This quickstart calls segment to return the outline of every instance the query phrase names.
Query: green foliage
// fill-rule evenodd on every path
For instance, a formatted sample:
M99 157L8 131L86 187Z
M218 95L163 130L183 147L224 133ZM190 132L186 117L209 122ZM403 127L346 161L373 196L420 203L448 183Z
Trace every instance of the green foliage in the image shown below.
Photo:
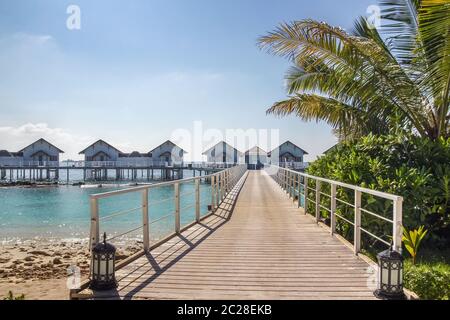
M7 296L2 299L5 300L24 300L26 295L22 294L18 296L14 296L13 292L11 291L9 291Z
M450 245L450 139L441 138L435 141L406 134L400 133L396 135L378 136L368 135L352 143L348 142L340 144L311 164L307 171L310 174L403 196L403 223L406 228L412 229L419 225L424 225L429 232L429 236L423 241L425 245L444 248ZM392 219L392 201L382 201L378 198L365 196L361 207ZM363 224L377 235L391 234L392 226L377 219L363 214ZM353 203L353 195L339 188L336 196L350 203ZM352 213L343 206L338 206L338 211L352 222ZM339 224L346 226L345 222L337 220ZM386 242L391 240L385 237Z
M404 268L404 286L418 295L421 299L448 300L450 299L450 265L441 262L433 263L420 263L414 266L410 261L406 261Z
M419 228L411 231L409 231L405 228L403 228L403 235L402 240L405 247L410 254L412 258L412 264L415 265L416 261L417 254L422 240L426 235L428 230L424 230L424 226L420 226Z

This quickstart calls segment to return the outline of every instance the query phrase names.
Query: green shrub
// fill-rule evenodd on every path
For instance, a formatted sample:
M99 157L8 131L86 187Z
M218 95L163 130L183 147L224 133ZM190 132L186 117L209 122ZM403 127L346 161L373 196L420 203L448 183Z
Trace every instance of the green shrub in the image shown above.
M5 300L23 300L25 299L25 295L23 294L16 296L15 297L12 291L9 291L7 296L2 299Z
M421 263L414 266L409 259L405 262L404 275L404 287L416 293L421 299L434 300L438 299L441 300L449 300L450 296L450 265L443 263Z
M430 232L424 242L424 246L444 248L450 246L450 139L442 139L435 141L401 133L395 135L381 136L370 135L353 142L342 143L311 164L307 171L310 174L399 195L403 196L403 225L410 230L422 225ZM392 202L365 196L362 204L364 208L383 215L392 219ZM380 236L392 233L392 226L377 219L363 215L363 223L371 232ZM337 220L337 231L342 230L343 235L351 241L353 228L348 228L347 223ZM350 203L353 203L353 193L338 189L338 197ZM340 207L337 211L351 221L353 212L348 208ZM323 205L327 205L328 197L323 197ZM386 242L391 240L385 237Z

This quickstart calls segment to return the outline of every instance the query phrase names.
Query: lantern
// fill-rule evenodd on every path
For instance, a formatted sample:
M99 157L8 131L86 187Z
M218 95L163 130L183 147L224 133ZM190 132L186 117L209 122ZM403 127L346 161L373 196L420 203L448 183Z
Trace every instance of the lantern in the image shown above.
M378 269L378 289L374 292L375 296L381 299L404 299L405 297L403 290L403 257L399 252L392 250L392 245L389 249L382 252L377 255L379 271Z
M116 249L113 245L106 242L106 233L104 233L103 242L96 245L92 250L91 275L90 288L94 290L106 290L113 289L117 287L117 283L115 277L115 257Z

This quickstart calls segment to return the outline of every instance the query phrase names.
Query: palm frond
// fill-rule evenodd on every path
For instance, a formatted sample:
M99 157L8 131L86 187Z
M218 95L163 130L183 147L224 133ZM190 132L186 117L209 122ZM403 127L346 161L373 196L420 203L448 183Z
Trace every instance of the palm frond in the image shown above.
M353 126L363 126L377 133L377 127L394 129L403 128L433 139L449 136L450 79L450 0L381 0L383 24L381 31L374 28L364 17L357 20L351 35L342 29L309 19L282 24L273 31L260 38L258 43L260 47L273 54L289 58L295 64L286 74L289 99L275 104L268 112L279 114L286 112L293 113L305 120L320 119L328 122L340 133L344 127L349 132L364 132L364 129L347 129ZM377 125L372 127L371 122Z
M395 59L384 49L379 47L376 42L371 39L348 35L344 30L311 20L305 20L279 26L276 30L265 37L260 38L259 45L274 54L290 57L297 65L303 65L313 58L317 64L326 65L329 69L333 69L340 73L345 74L353 73L355 78L360 78L363 82L370 83L379 90L395 104L414 125L421 134L425 135L430 129L429 123L421 121L423 110L418 110L423 98L413 82L404 72Z
M417 45L418 26L417 13L422 1L420 0L380 0L380 4L382 9L381 14L381 18L385 21L382 25L382 31L388 35L388 40L393 42L392 51L395 56L396 55L400 63L406 65L411 63L416 57L415 49Z
M276 102L272 107L267 110L267 114L273 114L279 116L295 115L306 121L324 121L335 129L345 132L346 135L361 136L376 131L379 133L387 133L388 126L381 119L377 119L374 115L361 108L358 104L350 105L336 99L321 96L314 94L297 94L286 100Z
M429 62L429 69L427 74L422 81L433 89L432 95L437 106L435 116L438 120L438 135L447 130L448 124L447 116L449 112L450 98L450 2L447 0L423 0L419 12L419 29L425 52Z

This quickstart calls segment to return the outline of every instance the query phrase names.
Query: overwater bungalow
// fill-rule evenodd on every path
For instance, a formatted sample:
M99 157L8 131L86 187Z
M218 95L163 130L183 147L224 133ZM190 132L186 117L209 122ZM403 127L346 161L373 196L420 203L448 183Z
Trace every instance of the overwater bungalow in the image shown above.
M110 144L102 140L98 140L79 153L85 155L85 161L94 161L99 162L112 161L119 165L127 165L134 164L142 166L160 165L160 164L165 163L165 165L172 165L172 163L179 164L183 162L184 154L187 152L172 142L168 140L150 151L146 153L142 153L135 151L128 153L123 152Z
M269 162L268 161L267 152L257 146L254 146L254 147L250 149L245 152L245 163L253 168L259 169L260 168Z
M16 165L21 162L22 156L20 153L16 152L10 152L7 150L0 150L0 166L9 166Z
M10 152L6 150L0 150L0 165L5 166L33 166L31 165L41 166L45 165L49 163L59 163L59 154L65 152L49 142L42 138L41 138L22 149L17 152Z
M272 164L298 163L304 163L304 155L308 154L306 151L293 143L289 141L287 141L282 144L268 153L270 160L269 162Z
M323 151L322 155L323 153L324 155L329 153L330 152L335 150L338 146L338 144L336 144L332 146L324 151Z
M83 154L85 158L84 161L117 161L121 154L124 154L120 150L105 141L100 139L87 147L83 150L78 153Z
M208 156L207 157L207 163L232 163L236 164L242 162L243 153L224 141L221 141L208 149L201 154Z

